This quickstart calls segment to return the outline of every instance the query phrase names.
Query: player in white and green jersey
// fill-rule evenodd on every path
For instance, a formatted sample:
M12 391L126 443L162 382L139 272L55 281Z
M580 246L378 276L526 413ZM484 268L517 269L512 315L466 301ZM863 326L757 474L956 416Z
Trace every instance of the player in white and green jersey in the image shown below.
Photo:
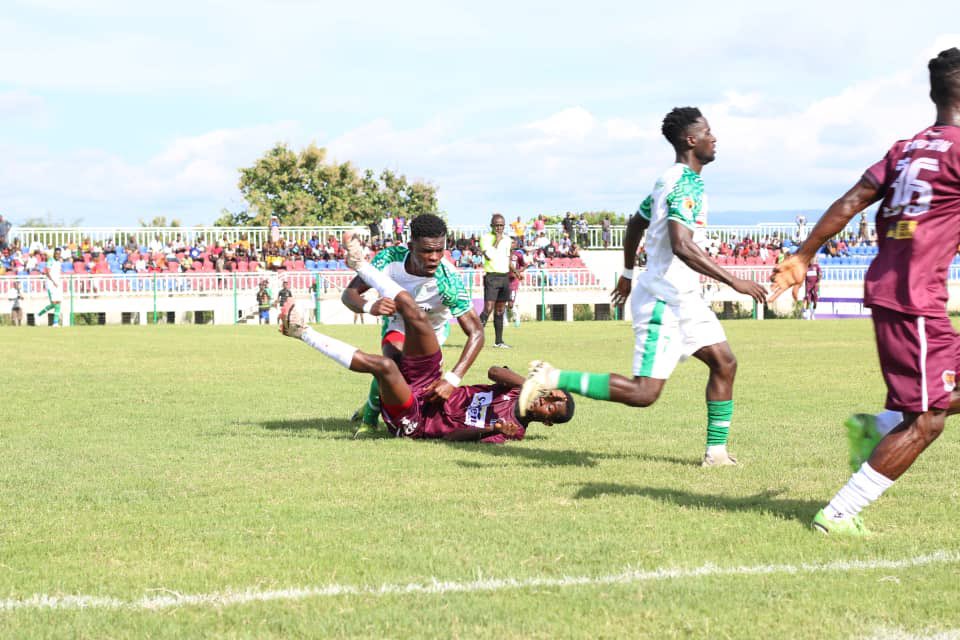
M52 256L48 256L46 263L45 274L45 286L49 302L44 308L37 312L38 317L50 311L53 311L53 326L58 327L62 326L61 305L63 294L61 261L61 252L59 248L55 248Z
M431 214L423 214L410 221L411 239L407 246L397 245L378 252L371 262L374 267L389 274L394 281L413 296L416 302L427 314L442 346L449 334L449 319L455 317L466 337L464 348L456 365L434 383L427 398L439 402L445 401L459 384L483 347L484 341L483 327L459 274L453 265L443 257L446 246L447 227L442 218ZM384 318L382 325L382 354L396 360L401 355L405 338L404 324L392 299L381 298L370 303L361 296L369 287L357 276L344 291L341 301L356 313L370 313ZM374 378L365 405L354 415L362 421L354 437L368 437L376 434L380 405L379 386Z
M664 119L662 132L675 149L677 162L664 172L628 224L624 250L625 268L612 297L618 304L630 299L635 337L633 377L560 370L542 362L531 363L531 371L520 398L520 407L526 406L533 394L545 389L560 389L603 400L609 400L642 408L654 404L677 363L691 356L703 361L710 370L706 391L707 409L707 446L702 465L708 466L737 464L726 448L733 407L733 387L737 364L718 319L701 296L701 274L728 285L762 303L767 296L761 284L739 279L715 264L703 248L708 205L700 170L715 158L716 139L698 108L674 108ZM631 295L634 261L644 230L646 234L647 265Z

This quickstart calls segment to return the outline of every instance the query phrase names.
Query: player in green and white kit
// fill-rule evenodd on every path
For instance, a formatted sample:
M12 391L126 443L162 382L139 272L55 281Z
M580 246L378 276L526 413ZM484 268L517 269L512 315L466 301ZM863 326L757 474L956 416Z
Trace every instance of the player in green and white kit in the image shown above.
M374 267L389 274L397 284L412 295L419 306L425 310L442 346L449 335L449 319L456 318L466 337L464 348L456 365L435 382L429 392L428 399L439 402L445 401L459 384L483 347L484 341L483 327L458 272L452 264L443 257L446 246L447 227L443 219L431 214L422 214L410 222L411 239L407 246L397 245L378 252L371 262ZM397 360L401 355L405 338L404 324L392 299L382 298L372 302L365 301L361 294L370 287L357 276L344 291L341 301L356 314L364 312L383 317L382 330L382 354ZM380 406L379 386L374 378L366 403L353 417L363 419L354 436L360 438L376 435Z
M48 296L49 304L39 311L37 315L42 315L52 310L54 325L58 327L62 326L61 308L62 296L62 284L61 253L59 248L55 248L52 257L48 257L45 270L45 285Z
M705 363L710 371L706 392L707 408L707 446L702 465L708 466L737 464L726 447L733 410L733 386L737 364L718 319L701 296L700 276L706 275L763 304L767 295L762 285L738 278L716 265L704 249L707 217L707 200L700 171L715 158L716 139L698 108L674 108L664 119L662 132L675 149L677 162L663 173L628 224L624 250L624 271L612 295L615 303L623 303L629 295L635 336L633 379L618 375L559 370L544 362L534 362L520 398L520 407L527 406L533 395L547 389L560 389L599 399L645 408L655 402L676 365L691 355ZM636 252L645 230L647 265L630 296Z

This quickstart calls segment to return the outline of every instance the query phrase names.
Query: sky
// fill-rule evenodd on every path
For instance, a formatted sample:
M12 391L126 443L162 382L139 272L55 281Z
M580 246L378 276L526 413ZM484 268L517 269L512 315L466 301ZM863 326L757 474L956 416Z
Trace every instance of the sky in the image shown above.
M441 207L454 224L483 224L495 210L509 217L597 210L633 212L674 155L658 128L672 106L700 106L718 138L717 160L703 170L714 222L729 222L731 212L761 212L822 211L897 139L908 137L933 121L925 62L940 50L960 44L960 3L918 1L888 6L862 2L594 2L456 1L346 2L203 0L139 3L126 0L4 0L0 33L0 214L17 223L36 217L88 226L123 226L160 215L191 225L212 223L224 208L235 211L247 208L237 186L239 171L280 141L297 150L313 142L327 148L330 158L377 170L387 168L436 185Z

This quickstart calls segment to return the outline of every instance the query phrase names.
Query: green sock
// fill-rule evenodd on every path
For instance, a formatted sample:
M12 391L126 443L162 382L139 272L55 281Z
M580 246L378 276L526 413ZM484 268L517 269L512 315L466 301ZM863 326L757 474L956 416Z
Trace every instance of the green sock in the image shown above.
M371 383L367 401L364 407L362 420L364 424L376 426L380 412L380 403L379 386L375 377Z
M54 307L54 324L60 324L60 304L56 304Z
M733 414L734 404L733 400L721 401L708 401L707 402L708 423L707 428L707 439L706 443L708 447L718 445L725 445L728 439L729 429Z
M601 400L609 400L610 396L610 374L599 374L561 370L556 388L583 395L589 398Z

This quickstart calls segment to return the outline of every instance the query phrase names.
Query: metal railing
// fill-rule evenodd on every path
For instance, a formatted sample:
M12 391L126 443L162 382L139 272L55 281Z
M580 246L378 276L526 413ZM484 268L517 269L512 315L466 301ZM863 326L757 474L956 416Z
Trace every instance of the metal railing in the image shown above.
M202 239L208 246L219 240L227 244L246 240L260 248L271 238L271 227L234 227L196 226L192 227L64 227L60 228L14 227L9 239L19 239L22 247L39 246L49 248L74 244L79 247L86 239L93 245L102 245L109 240L117 246L124 246L132 236L137 246L149 246L151 242L167 243L180 241L190 247ZM759 240L766 238L793 239L797 237L797 226L793 223L763 223L755 225L715 225L708 227L708 235L722 241L747 237ZM279 228L280 236L286 240L305 243L315 236L324 241L332 235L340 242L344 232L359 227L352 226L284 226ZM622 225L611 226L609 243L604 243L601 225L592 225L588 227L586 243L581 246L585 249L622 249L626 227ZM450 226L449 234L454 240L478 236L489 231L489 227L481 225ZM563 229L556 224L551 224L544 229L550 240L559 240L563 235ZM530 239L535 235L532 225L528 223L525 236ZM579 244L580 239L574 231L571 240ZM849 226L845 233L855 231Z
M256 291L263 280L267 279L275 290L282 281L287 281L292 292L302 294L320 289L320 294L342 291L356 275L353 271L293 272L274 272L129 273L105 275L83 274L63 274L62 281L64 299L72 295L79 298L118 297L182 296L227 295L234 292L251 293ZM589 269L559 269L543 270L530 269L525 272L520 288L538 289L544 284L553 289L590 289L604 286ZM0 300L6 300L14 282L19 284L22 295L26 298L46 297L45 276L0 275ZM483 272L478 270L462 270L460 274L467 289L471 294L483 295Z

